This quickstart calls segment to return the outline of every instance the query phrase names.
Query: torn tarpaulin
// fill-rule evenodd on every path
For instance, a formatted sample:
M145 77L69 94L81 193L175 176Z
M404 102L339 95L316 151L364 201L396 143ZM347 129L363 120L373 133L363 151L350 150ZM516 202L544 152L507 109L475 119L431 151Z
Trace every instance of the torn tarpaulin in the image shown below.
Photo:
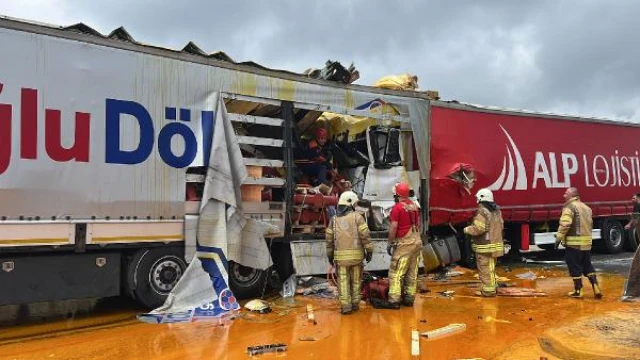
M249 220L245 219L242 209L240 184L247 178L247 172L233 127L227 115L223 99L215 92L210 101L216 105L214 111L216 115L208 166L198 220L196 256L192 259L187 269L171 292L162 306L149 313L140 315L139 320L152 323L186 322L218 317L226 313L241 308L228 285L228 258L243 265L259 268L269 267L271 261L265 241L260 235L261 227L252 227L251 236L246 236ZM246 251L253 247L255 251Z

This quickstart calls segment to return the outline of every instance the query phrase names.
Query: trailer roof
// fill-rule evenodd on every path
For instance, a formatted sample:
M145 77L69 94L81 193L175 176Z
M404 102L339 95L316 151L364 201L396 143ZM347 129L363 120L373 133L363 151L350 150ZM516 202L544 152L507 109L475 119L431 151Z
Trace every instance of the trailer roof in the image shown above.
M68 26L63 26L4 16L0 15L0 27L22 31L54 36L111 47L134 51L186 61L204 64L295 81L385 95L416 98L432 102L433 106L438 106L470 111L475 111L522 116L529 116L567 120L593 122L640 127L639 123L601 118L513 109L462 102L455 100L447 101L430 99L426 92L393 90L364 85L348 84L312 78L305 74L285 70L269 68L252 61L236 62L227 54L219 50L208 54L194 43L190 41L180 50L145 44L135 40L127 30L122 26L105 35L83 23L79 23Z
M428 99L425 93L418 91L409 91L393 90L363 85L345 84L339 82L312 78L305 74L286 70L268 68L253 61L237 62L224 52L218 51L207 53L192 41L188 42L182 49L177 50L159 46L146 44L135 40L124 27L120 27L105 35L83 23L79 23L68 26L63 26L16 18L0 15L0 28L4 28L51 36L93 44L165 57L190 62L214 66L271 77L294 81L371 93L393 96Z
M522 116L544 118L571 121L590 122L595 123L610 124L633 127L640 127L639 123L629 121L613 120L604 118L579 116L567 114L559 114L518 109L514 109L468 103L452 100L454 101L431 101L434 106L444 107L454 109L478 112L491 113L505 115Z

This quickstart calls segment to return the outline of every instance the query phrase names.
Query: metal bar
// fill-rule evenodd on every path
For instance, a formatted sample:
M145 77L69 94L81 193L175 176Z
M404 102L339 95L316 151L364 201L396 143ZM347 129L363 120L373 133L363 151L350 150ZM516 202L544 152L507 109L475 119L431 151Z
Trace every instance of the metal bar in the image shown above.
M293 169L294 165L293 158L293 127L295 126L294 113L293 111L294 107L292 102L283 101L281 105L281 112L284 122L284 129L283 138L285 142L284 149L284 162L286 171L285 196L285 217L284 238L285 242L290 242L292 233L291 226L292 225L293 199L295 185L295 181L293 175Z
M238 143L243 144L248 144L253 145L262 146L283 147L283 140L279 139L264 138L247 136L237 136L238 140Z
M111 220L103 219L88 219L56 220L8 220L0 221L0 227L3 225L36 225L59 224L93 223L104 223L108 224L129 223L183 223L183 220L168 219L146 219L143 218L139 219L128 219L130 220L118 219Z
M229 113L228 115L230 120L234 122L239 122L244 123L265 125L272 126L282 126L284 120L280 119L258 116Z
M248 158L243 158L243 161L245 165L254 166L275 167L283 167L285 161L281 160L268 159Z
M285 180L280 178L263 178L247 177L243 183L241 184L246 185L256 185L273 186L280 187L278 186L283 186L285 184Z

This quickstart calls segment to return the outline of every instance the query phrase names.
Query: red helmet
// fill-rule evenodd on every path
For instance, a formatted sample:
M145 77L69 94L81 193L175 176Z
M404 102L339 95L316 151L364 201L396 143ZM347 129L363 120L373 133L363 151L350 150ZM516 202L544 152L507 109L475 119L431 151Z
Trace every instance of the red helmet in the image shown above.
M404 182L399 182L394 186L393 193L398 196L402 198L409 198L410 188L408 184Z
M326 138L328 134L327 130L323 128L317 128L315 132L316 139L317 138Z

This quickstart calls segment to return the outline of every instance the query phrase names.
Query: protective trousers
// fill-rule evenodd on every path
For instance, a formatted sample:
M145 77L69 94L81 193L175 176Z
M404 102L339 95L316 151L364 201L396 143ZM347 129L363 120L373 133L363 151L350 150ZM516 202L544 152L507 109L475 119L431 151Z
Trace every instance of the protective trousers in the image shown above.
M591 255L590 251L584 250L579 250L568 246L565 250L565 258L569 271L570 276L573 278L575 290L582 289L582 276L588 277L592 284L596 275L595 270L591 262Z
M419 261L421 254L421 240L417 232L411 231L406 236L397 240L397 247L393 253L389 270L389 292L388 299L389 303L398 303L404 292L404 300L409 303L413 303L417 287L417 280Z
M361 297L361 283L363 270L363 266L361 264L357 265L353 265L349 266L337 265L337 270L339 286L339 300L341 304L341 309L344 313L346 311L357 310Z
M496 261L494 257L476 252L476 260L478 271L479 278L482 284L481 289L481 294L484 296L495 296L498 288L496 277L495 266Z
M640 248L639 246L635 253L631 266L628 278L627 284L624 296L636 297L640 297Z

